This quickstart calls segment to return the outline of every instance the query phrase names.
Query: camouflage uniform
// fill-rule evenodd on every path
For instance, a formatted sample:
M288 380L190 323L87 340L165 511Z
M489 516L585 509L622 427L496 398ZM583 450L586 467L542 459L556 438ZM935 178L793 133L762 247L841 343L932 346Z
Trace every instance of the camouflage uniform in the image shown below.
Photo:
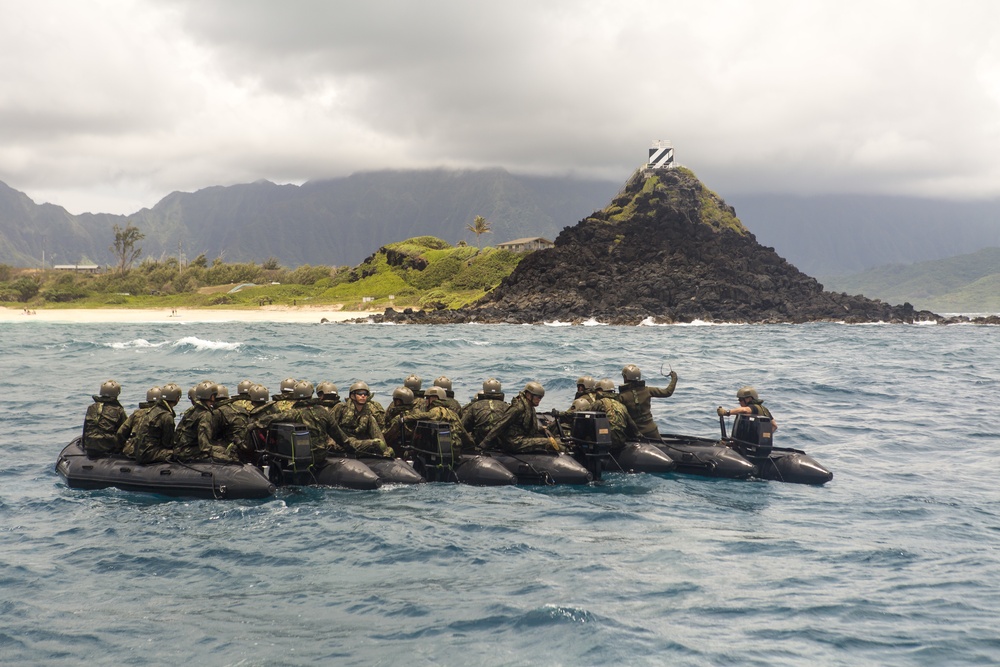
M611 449L612 453L616 453L623 449L627 442L637 440L641 437L641 433L637 425L623 405L615 398L615 394L610 392L598 392L598 399L592 406L591 410L605 413L610 426L612 445Z
M215 438L217 442L244 461L251 461L251 451L248 445L249 416L253 405L248 399L236 398L218 402L214 409L218 414L219 429Z
M328 454L335 453L342 455L349 440L337 423L331 411L318 401L310 398L296 401L290 412L283 416L289 421L304 424L309 431L311 451L314 465L319 466L323 465Z
M139 463L146 464L167 461L173 456L172 448L175 429L175 413L173 408L166 400L161 398L147 412L146 417L133 433L134 451L134 457Z
M82 444L89 458L98 458L111 456L121 451L117 435L118 430L127 419L124 409L116 397L93 395L93 404L88 407L85 417L82 436Z
M465 450L465 454L477 450L477 444L462 424L461 418L443 402L435 401L434 405L426 410L412 410L400 420L404 423L404 428L411 427L418 421L424 421L447 422L451 428L452 440L452 447L456 454L460 453L459 450Z
M334 406L333 415L334 420L348 438L348 446L358 454L386 457L392 457L395 453L386 445L382 431L367 404L363 405L359 411L353 399Z
M415 407L413 404L394 405L389 406L386 412L386 427L384 431L385 442L398 453L402 452L403 438L407 435L411 435L409 431L404 432L403 418L410 413L414 411Z
M380 429L384 429L386 422L386 409L377 401L369 397L367 404Z
M228 444L224 445L217 444L216 440L223 433L224 425L220 413L201 402L196 400L195 404L186 412L176 430L174 440L174 457L181 461L209 460L232 462L236 460L235 454L227 452Z
M522 391L511 401L511 406L483 439L480 445L483 449L494 449L498 447L508 453L529 453L556 449L554 439L549 436L539 427L535 409L526 391Z
M118 429L116 434L116 438L124 456L134 459L134 435L141 427L143 421L155 402L140 402L138 408L130 414Z
M617 400L621 402L637 425L643 437L658 440L660 435L651 413L651 398L661 398L670 397L674 392L677 382L677 375L672 372L670 384L665 388L647 387L644 380L636 380L620 386Z
M490 431L495 426L510 407L504 400L504 393L479 393L475 399L462 410L462 425L477 443L481 442Z

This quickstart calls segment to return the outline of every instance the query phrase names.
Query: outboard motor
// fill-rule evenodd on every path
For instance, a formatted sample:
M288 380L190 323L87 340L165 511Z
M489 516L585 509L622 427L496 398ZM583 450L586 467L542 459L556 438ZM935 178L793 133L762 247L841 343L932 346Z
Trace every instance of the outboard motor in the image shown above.
M304 424L278 422L270 424L262 438L260 433L255 434L255 441L257 445L260 464L268 474L269 479L279 485L299 485L315 483L312 468L312 455L309 431Z
M770 456L773 446L772 436L773 432L773 425L770 417L759 415L747 415L741 414L736 416L732 429L731 437L749 456L766 457Z
M413 467L429 482L457 482L453 467L457 464L457 458L453 449L450 424L446 422L426 421L421 420L415 423L412 439L405 447L413 458Z
M579 411L573 413L570 436L574 444L574 456L593 476L594 481L599 481L606 462L610 457L610 450L612 445L609 420L604 412Z

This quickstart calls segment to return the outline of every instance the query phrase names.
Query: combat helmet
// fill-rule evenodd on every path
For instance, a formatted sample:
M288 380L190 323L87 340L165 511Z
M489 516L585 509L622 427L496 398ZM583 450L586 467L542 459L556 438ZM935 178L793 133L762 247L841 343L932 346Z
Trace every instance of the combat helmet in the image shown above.
M545 393L543 386L539 383L535 381L530 381L525 385L524 392L531 394L540 398L544 397Z
M297 381L293 378L286 378L280 382L279 387L279 393L289 393L293 392L295 385Z
M252 403L259 404L266 403L270 397L267 387L259 384L254 384L248 392L249 397Z
M224 385L218 384L216 385L217 393L217 399L221 400L230 398L228 388Z
M425 391L425 396L430 402L430 399L435 398L442 401L446 399L447 395L446 391L443 387L437 386L433 386Z
M352 395L358 392L364 391L370 395L370 391L369 387L366 383L362 381L358 381L351 385L349 389L349 394Z
M757 391L751 386L742 386L737 392L737 399L743 399L747 398L751 399L755 402L759 402L759 397Z
M324 398L330 396L339 399L338 389L335 384L329 381L322 381L316 387L316 394L322 394Z
M162 395L162 391L160 387L154 386L147 390L146 397L146 402L153 403L157 401Z
M586 391L591 391L595 389L596 383L595 379L591 376L582 376L578 378L576 383L578 387L582 385Z
M596 383L596 387L599 391L606 392L614 392L616 389L614 381L608 378L604 378Z
M452 390L452 382L447 376L441 376L434 380L434 386L442 388L448 391Z
M497 394L501 393L501 383L494 378L490 378L483 382L482 389L483 387L483 393L493 394Z
M404 386L403 387L399 387L394 390L392 396L393 400L399 400L404 405L412 405L414 401L414 395L411 389Z
M203 402L212 398L212 396L217 394L217 384L211 381L206 380L197 384L194 388L194 394L196 399Z
M589 411L592 407L591 402L585 398L581 398L575 399L572 404L571 409L576 412Z
M314 388L313 384L311 382L303 380L296 383L293 388L293 397L298 400L311 398L313 394Z
M422 383L422 379L414 374L410 374L404 381L404 386L408 388L413 391L415 395L421 390Z
M237 386L237 394L241 396L248 395L250 389L255 383L249 380L244 380L239 382Z
M99 395L107 397L116 398L120 395L121 385L116 381L112 379L106 381L100 386Z
M180 386L172 382L164 385L161 389L161 395L164 400L170 403L176 404L180 399L182 391Z
M638 366L634 364L628 364L623 368L622 373L623 380L626 382L631 382L641 380L641 372Z

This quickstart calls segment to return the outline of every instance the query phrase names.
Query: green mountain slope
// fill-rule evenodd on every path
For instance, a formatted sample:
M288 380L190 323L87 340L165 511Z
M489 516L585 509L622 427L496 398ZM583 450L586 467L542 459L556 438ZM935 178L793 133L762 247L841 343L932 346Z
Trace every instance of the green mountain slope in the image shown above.
M829 277L821 279L826 288L833 291L864 295L893 303L910 302L917 308L943 312L1000 312L1000 248L994 247L963 255L906 265L896 264L884 266L848 276Z

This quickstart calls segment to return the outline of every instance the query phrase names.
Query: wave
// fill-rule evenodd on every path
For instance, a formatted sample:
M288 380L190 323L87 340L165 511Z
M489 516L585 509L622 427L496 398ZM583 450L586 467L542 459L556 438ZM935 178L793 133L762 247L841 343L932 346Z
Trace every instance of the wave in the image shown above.
M128 341L111 343L104 344L104 345L113 349L123 350L124 349L153 349L161 347L168 344L168 340L160 343L152 343L145 339L140 338Z
M223 341L214 341L202 339L194 336L189 336L180 339L171 345L176 349L191 347L197 351L216 350L238 350L243 344L239 342L234 343Z

